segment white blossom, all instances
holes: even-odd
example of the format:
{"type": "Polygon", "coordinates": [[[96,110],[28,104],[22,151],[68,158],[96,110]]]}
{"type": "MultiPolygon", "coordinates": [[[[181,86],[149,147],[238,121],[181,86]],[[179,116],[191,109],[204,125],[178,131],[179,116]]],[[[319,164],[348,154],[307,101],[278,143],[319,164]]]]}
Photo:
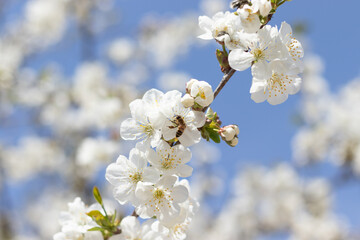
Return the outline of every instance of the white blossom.
{"type": "Polygon", "coordinates": [[[162,128],[164,120],[164,116],[160,113],[161,99],[163,98],[163,94],[160,90],[152,89],[145,93],[142,99],[135,100],[129,104],[130,109],[132,118],[129,118],[122,122],[120,129],[120,134],[123,139],[128,140],[142,140],[146,143],[151,145],[152,147],[156,147],[159,142],[161,137],[161,133],[160,129],[162,128]]]}
{"type": "Polygon", "coordinates": [[[156,169],[152,167],[148,167],[148,164],[145,153],[139,150],[141,148],[138,143],[137,148],[133,148],[130,152],[128,160],[125,156],[120,155],[116,162],[111,164],[107,167],[105,176],[108,181],[114,186],[114,197],[122,204],[129,202],[136,206],[137,203],[137,199],[135,195],[135,191],[141,182],[155,183],[160,177],[160,173],[156,169]]]}
{"type": "Polygon", "coordinates": [[[138,186],[136,190],[136,195],[140,201],[139,205],[136,209],[137,214],[138,214],[143,218],[150,218],[156,216],[161,222],[165,222],[170,221],[178,217],[181,209],[180,204],[187,200],[189,195],[187,188],[181,185],[176,185],[177,177],[173,176],[163,176],[154,184],[142,182],[139,182],[138,186]]]}
{"type": "Polygon", "coordinates": [[[205,121],[205,115],[203,112],[193,111],[189,108],[185,108],[181,102],[181,93],[175,90],[166,93],[163,97],[161,105],[161,111],[166,118],[165,122],[163,125],[162,130],[163,138],[167,141],[177,138],[181,144],[187,147],[199,142],[201,140],[201,136],[198,128],[204,125],[205,121]]]}
{"type": "Polygon", "coordinates": [[[205,107],[209,106],[212,102],[214,98],[214,94],[211,85],[205,81],[196,81],[192,84],[191,85],[191,89],[189,90],[190,94],[194,99],[194,101],[198,104],[203,107],[205,107]]]}
{"type": "Polygon", "coordinates": [[[160,234],[152,230],[151,226],[155,220],[148,220],[140,225],[140,222],[136,217],[132,216],[127,216],[121,220],[120,226],[121,230],[121,234],[116,235],[112,236],[109,240],[140,240],[138,239],[145,240],[162,240],[160,234]]]}
{"type": "Polygon", "coordinates": [[[74,201],[68,204],[69,211],[61,213],[59,221],[62,226],[61,232],[54,235],[54,240],[86,240],[95,239],[91,237],[97,236],[101,238],[94,238],[101,240],[102,238],[101,232],[88,232],[88,229],[99,226],[86,214],[89,210],[78,196],[74,201]]]}
{"type": "Polygon", "coordinates": [[[300,89],[301,79],[296,73],[290,71],[283,61],[273,61],[267,65],[266,63],[260,64],[261,63],[255,64],[252,68],[253,80],[252,85],[250,91],[251,97],[254,101],[258,103],[267,100],[270,104],[274,105],[282,103],[287,100],[289,94],[296,94],[300,89]]]}
{"type": "Polygon", "coordinates": [[[187,148],[181,145],[177,145],[172,147],[170,147],[168,143],[162,140],[158,146],[157,145],[156,151],[152,150],[148,150],[148,160],[152,166],[160,170],[162,174],[167,175],[176,175],[180,177],[187,177],[191,176],[193,168],[185,164],[190,161],[191,157],[191,151],[187,148]]]}

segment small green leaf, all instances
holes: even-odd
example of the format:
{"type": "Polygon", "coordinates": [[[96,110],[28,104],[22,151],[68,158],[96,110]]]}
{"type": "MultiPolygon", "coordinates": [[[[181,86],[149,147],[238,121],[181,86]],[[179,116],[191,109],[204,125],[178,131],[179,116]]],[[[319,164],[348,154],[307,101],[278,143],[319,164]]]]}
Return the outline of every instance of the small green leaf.
{"type": "Polygon", "coordinates": [[[206,117],[209,119],[213,119],[214,115],[214,114],[213,110],[209,107],[206,113],[206,117]]]}
{"type": "Polygon", "coordinates": [[[105,230],[100,227],[94,227],[89,229],[87,230],[90,231],[101,231],[101,232],[105,230]]]}
{"type": "Polygon", "coordinates": [[[101,205],[103,205],[102,198],[100,194],[99,189],[95,186],[94,185],[93,191],[93,195],[96,201],[101,205]]]}
{"type": "Polygon", "coordinates": [[[102,215],[100,211],[96,210],[92,210],[94,211],[90,211],[90,212],[86,214],[89,216],[95,220],[95,221],[99,221],[100,220],[105,219],[105,216],[102,215]]]}
{"type": "Polygon", "coordinates": [[[211,128],[207,128],[207,132],[209,133],[209,137],[216,143],[220,143],[221,139],[220,141],[220,137],[218,131],[214,130],[216,129],[211,128]]]}

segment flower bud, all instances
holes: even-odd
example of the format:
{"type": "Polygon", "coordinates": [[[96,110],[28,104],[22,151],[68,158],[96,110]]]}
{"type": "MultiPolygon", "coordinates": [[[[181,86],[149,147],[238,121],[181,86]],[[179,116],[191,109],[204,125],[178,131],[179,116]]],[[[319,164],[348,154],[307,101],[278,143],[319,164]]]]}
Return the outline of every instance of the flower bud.
{"type": "Polygon", "coordinates": [[[236,137],[234,137],[228,144],[233,147],[235,147],[238,143],[238,138],[236,137]]]}
{"type": "Polygon", "coordinates": [[[222,130],[221,135],[225,140],[226,141],[230,141],[234,138],[236,133],[234,129],[231,127],[225,127],[223,131],[222,130]]]}
{"type": "Polygon", "coordinates": [[[186,94],[181,98],[181,102],[186,108],[191,107],[194,105],[194,98],[189,95],[190,94],[186,94]]]}
{"type": "Polygon", "coordinates": [[[240,134],[239,133],[239,129],[237,125],[232,125],[232,126],[235,131],[236,135],[240,134]]]}

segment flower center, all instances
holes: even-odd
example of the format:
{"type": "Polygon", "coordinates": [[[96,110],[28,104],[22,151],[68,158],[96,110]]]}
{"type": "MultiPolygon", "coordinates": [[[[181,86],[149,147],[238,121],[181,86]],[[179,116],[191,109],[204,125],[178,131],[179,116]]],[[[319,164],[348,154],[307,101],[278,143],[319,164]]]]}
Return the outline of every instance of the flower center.
{"type": "Polygon", "coordinates": [[[261,60],[265,59],[265,55],[263,50],[259,48],[257,48],[251,51],[255,59],[255,61],[261,60]]]}
{"type": "Polygon", "coordinates": [[[149,124],[145,125],[139,125],[143,128],[143,132],[147,135],[152,135],[153,131],[153,127],[149,124]]]}
{"type": "Polygon", "coordinates": [[[173,164],[174,158],[170,158],[170,154],[167,155],[169,156],[162,158],[162,160],[161,164],[163,169],[169,169],[173,167],[173,164]]]}
{"type": "Polygon", "coordinates": [[[136,183],[143,180],[143,177],[141,173],[137,172],[133,174],[128,175],[130,176],[129,177],[133,183],[136,183]]]}
{"type": "Polygon", "coordinates": [[[270,79],[270,84],[273,89],[273,87],[277,82],[282,88],[282,82],[284,81],[282,81],[280,76],[276,73],[273,73],[271,78],[270,79]]]}
{"type": "Polygon", "coordinates": [[[165,195],[163,191],[164,190],[158,189],[157,189],[153,192],[153,196],[154,198],[159,200],[163,198],[165,195]]]}
{"type": "Polygon", "coordinates": [[[205,99],[206,99],[205,93],[204,92],[202,88],[201,90],[200,88],[199,93],[200,98],[205,99]]]}

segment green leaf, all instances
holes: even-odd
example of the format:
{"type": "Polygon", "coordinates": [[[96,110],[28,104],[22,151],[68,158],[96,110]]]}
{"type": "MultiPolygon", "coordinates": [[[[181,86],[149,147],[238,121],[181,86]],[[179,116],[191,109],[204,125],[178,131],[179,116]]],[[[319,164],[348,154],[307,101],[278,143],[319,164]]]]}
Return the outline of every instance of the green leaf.
{"type": "Polygon", "coordinates": [[[214,114],[213,110],[209,107],[206,113],[206,117],[209,119],[213,119],[214,115],[214,114]]]}
{"type": "Polygon", "coordinates": [[[89,229],[87,230],[90,231],[101,231],[101,232],[105,230],[100,227],[94,227],[89,229]]]}
{"type": "Polygon", "coordinates": [[[102,198],[100,194],[99,189],[95,186],[94,185],[93,191],[93,195],[96,201],[101,205],[103,205],[102,198]]]}
{"type": "Polygon", "coordinates": [[[89,216],[95,220],[95,221],[99,221],[100,220],[105,219],[105,216],[102,215],[100,211],[96,210],[92,210],[94,211],[90,211],[90,212],[86,214],[89,216]]]}
{"type": "Polygon", "coordinates": [[[221,139],[220,140],[220,136],[218,132],[218,131],[212,128],[207,128],[207,132],[209,133],[209,137],[216,143],[220,143],[221,139]]]}

